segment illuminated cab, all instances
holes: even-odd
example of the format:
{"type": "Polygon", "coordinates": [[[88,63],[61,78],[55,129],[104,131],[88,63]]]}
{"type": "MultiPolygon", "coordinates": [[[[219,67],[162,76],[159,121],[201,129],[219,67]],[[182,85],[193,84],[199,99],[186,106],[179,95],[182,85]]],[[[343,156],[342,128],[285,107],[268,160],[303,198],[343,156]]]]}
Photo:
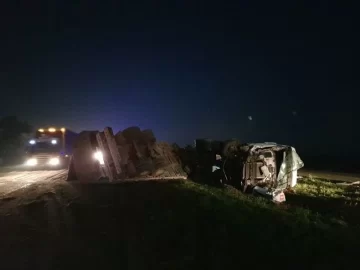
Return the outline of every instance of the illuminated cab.
{"type": "Polygon", "coordinates": [[[58,128],[51,127],[47,128],[41,128],[36,131],[34,138],[29,141],[28,146],[28,158],[26,162],[26,165],[31,167],[42,166],[58,167],[66,165],[69,158],[71,154],[73,141],[77,134],[71,131],[64,128],[58,128]]]}

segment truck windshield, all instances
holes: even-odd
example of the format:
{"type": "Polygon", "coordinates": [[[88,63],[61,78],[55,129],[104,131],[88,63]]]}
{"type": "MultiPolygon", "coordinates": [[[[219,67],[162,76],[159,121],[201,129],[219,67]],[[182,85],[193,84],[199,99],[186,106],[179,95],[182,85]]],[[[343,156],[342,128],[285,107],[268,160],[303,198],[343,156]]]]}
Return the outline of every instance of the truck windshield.
{"type": "Polygon", "coordinates": [[[57,152],[61,150],[61,146],[62,145],[58,144],[55,145],[48,142],[37,142],[36,144],[30,147],[29,152],[32,153],[44,153],[57,152]]]}

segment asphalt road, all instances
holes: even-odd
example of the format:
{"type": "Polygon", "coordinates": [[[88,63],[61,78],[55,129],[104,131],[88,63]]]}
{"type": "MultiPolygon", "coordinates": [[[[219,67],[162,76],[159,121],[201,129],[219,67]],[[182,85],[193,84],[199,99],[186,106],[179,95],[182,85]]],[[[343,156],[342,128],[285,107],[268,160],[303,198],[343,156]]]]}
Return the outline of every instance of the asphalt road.
{"type": "Polygon", "coordinates": [[[10,169],[12,168],[2,168],[0,171],[0,197],[2,197],[17,190],[25,188],[34,183],[47,182],[60,178],[64,178],[65,180],[67,174],[67,170],[42,170],[36,171],[20,170],[16,168],[10,169]]]}

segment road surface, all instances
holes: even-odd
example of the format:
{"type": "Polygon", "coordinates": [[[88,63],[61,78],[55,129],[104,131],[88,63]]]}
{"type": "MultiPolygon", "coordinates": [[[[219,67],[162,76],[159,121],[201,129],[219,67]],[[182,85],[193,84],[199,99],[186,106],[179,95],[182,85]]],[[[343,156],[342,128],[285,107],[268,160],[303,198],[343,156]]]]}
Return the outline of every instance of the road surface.
{"type": "Polygon", "coordinates": [[[51,181],[55,179],[63,178],[65,179],[67,175],[67,170],[46,170],[32,171],[20,170],[8,168],[0,170],[0,197],[4,197],[8,194],[20,189],[23,189],[35,183],[47,182],[51,181]]]}

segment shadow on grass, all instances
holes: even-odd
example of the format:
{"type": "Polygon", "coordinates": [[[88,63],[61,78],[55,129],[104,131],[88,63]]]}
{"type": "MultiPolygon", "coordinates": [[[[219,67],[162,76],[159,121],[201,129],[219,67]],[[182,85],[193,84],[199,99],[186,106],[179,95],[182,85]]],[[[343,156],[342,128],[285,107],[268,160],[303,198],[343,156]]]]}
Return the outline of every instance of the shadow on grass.
{"type": "Polygon", "coordinates": [[[286,196],[287,200],[286,204],[290,206],[300,207],[302,208],[311,210],[313,212],[318,213],[330,219],[337,220],[340,222],[344,221],[353,225],[360,225],[360,205],[356,202],[351,200],[339,198],[329,198],[308,196],[301,194],[295,194],[287,193],[286,196]]]}
{"type": "Polygon", "coordinates": [[[172,182],[161,182],[146,181],[134,183],[125,183],[121,185],[86,185],[80,187],[85,200],[73,205],[72,210],[78,219],[77,224],[84,229],[94,232],[99,231],[99,227],[110,233],[108,237],[121,237],[115,243],[126,243],[124,260],[134,268],[211,269],[241,267],[242,263],[251,261],[256,262],[254,268],[269,266],[269,258],[279,258],[283,267],[291,267],[295,261],[297,266],[316,266],[321,269],[346,264],[355,250],[356,243],[352,235],[348,234],[345,228],[337,224],[327,224],[323,218],[303,209],[282,210],[263,199],[244,195],[234,190],[220,189],[184,181],[172,182]],[[86,227],[79,225],[96,217],[96,222],[86,227]],[[337,257],[336,261],[329,261],[329,256],[337,257]]]}
{"type": "MultiPolygon", "coordinates": [[[[35,266],[39,269],[109,269],[123,268],[130,269],[227,269],[235,267],[240,268],[251,263],[251,269],[275,267],[288,268],[295,266],[300,270],[309,267],[321,269],[331,269],[351,265],[356,258],[358,233],[355,229],[351,232],[338,224],[327,224],[322,218],[307,211],[295,208],[290,211],[278,207],[262,199],[244,195],[233,189],[220,189],[185,181],[138,181],[119,184],[66,184],[67,188],[75,189],[80,197],[66,205],[60,202],[49,212],[48,194],[43,204],[39,203],[33,205],[28,216],[32,218],[31,227],[24,225],[23,219],[7,219],[16,224],[7,227],[7,236],[26,232],[31,240],[32,249],[28,249],[29,242],[11,241],[12,254],[3,254],[5,258],[22,255],[32,259],[27,262],[28,267],[35,266]],[[36,265],[35,259],[40,251],[45,258],[44,265],[36,265]]],[[[56,190],[54,195],[59,194],[62,190],[56,190]]]]}

